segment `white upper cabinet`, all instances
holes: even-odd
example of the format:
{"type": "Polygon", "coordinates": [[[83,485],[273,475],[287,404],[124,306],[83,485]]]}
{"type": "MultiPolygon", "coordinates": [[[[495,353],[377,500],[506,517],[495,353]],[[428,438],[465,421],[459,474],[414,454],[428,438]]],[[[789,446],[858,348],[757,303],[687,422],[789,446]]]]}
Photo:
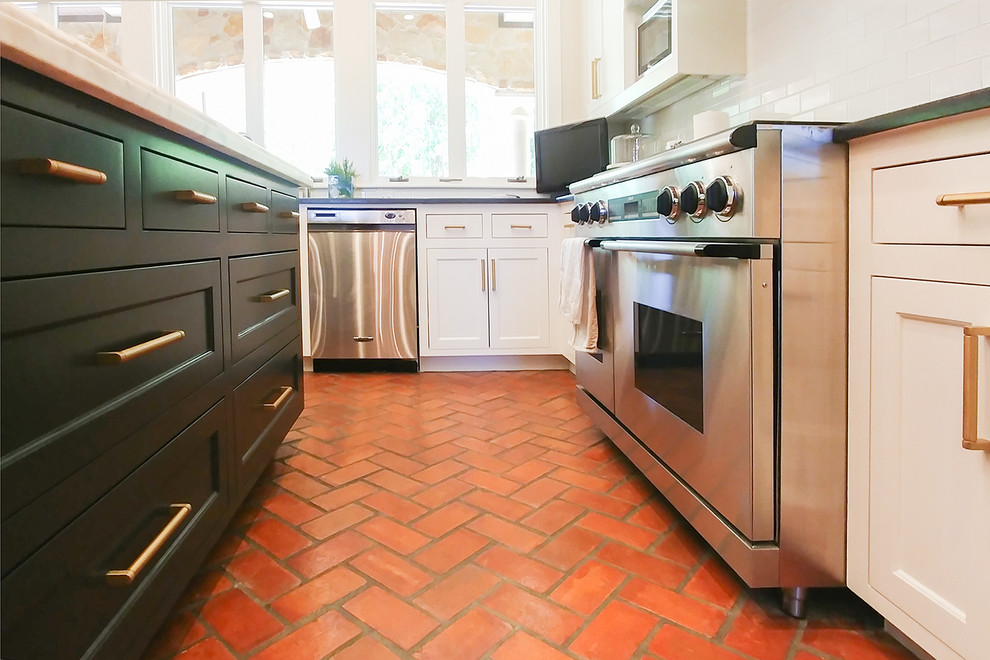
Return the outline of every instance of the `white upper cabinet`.
{"type": "MultiPolygon", "coordinates": [[[[586,117],[642,118],[675,102],[725,76],[746,73],[747,0],[669,0],[652,4],[647,0],[584,0],[584,52],[581,65],[585,68],[582,105],[586,117]],[[644,53],[666,51],[645,45],[655,43],[658,34],[664,35],[663,41],[669,41],[669,53],[640,72],[640,41],[644,53]],[[654,9],[654,18],[640,29],[643,17],[654,9]]],[[[651,58],[644,54],[644,66],[651,58]]]]}

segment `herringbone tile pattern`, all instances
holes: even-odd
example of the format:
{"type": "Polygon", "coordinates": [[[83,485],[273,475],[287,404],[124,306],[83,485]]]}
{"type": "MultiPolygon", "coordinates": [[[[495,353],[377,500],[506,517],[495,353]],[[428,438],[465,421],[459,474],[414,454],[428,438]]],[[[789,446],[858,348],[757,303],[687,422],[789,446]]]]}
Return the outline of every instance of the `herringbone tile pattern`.
{"type": "Polygon", "coordinates": [[[416,658],[454,660],[624,659],[628,658],[781,660],[909,658],[907,653],[876,628],[877,621],[845,590],[817,594],[807,622],[783,617],[776,608],[777,593],[748,590],[584,416],[575,403],[573,377],[567,372],[306,375],[306,410],[145,656],[147,660],[177,657],[186,660],[253,658],[268,660],[416,658]]]}

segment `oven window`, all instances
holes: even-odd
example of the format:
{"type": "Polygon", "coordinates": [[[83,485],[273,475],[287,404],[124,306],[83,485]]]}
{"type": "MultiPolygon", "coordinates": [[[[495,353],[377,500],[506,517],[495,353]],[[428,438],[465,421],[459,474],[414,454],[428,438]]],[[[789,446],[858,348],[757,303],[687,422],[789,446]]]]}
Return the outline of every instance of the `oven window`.
{"type": "Polygon", "coordinates": [[[635,334],[635,387],[700,432],[704,432],[703,326],[701,322],[634,302],[636,323],[635,334]]]}

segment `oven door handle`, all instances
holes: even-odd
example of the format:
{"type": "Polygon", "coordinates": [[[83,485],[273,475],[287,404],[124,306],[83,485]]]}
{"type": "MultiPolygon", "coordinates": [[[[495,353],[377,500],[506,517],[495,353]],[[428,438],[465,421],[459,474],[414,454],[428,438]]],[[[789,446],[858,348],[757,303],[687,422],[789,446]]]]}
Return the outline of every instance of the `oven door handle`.
{"type": "Polygon", "coordinates": [[[772,257],[772,246],[767,244],[747,243],[689,243],[665,241],[607,240],[603,240],[598,247],[609,251],[620,252],[635,252],[684,256],[748,259],[758,259],[772,257]]]}

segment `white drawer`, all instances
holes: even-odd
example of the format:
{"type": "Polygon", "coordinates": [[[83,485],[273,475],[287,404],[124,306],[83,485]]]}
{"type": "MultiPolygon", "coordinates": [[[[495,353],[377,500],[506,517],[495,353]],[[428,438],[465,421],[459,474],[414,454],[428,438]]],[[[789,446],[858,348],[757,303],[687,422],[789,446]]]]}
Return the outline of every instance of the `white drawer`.
{"type": "Polygon", "coordinates": [[[936,204],[936,198],[941,195],[968,193],[990,194],[990,154],[982,154],[879,169],[873,171],[873,243],[968,245],[990,245],[990,204],[973,204],[962,206],[941,206],[936,204]]]}
{"type": "Polygon", "coordinates": [[[428,238],[481,238],[483,234],[482,214],[426,214],[426,233],[428,238]]]}
{"type": "Polygon", "coordinates": [[[547,214],[492,214],[492,238],[511,238],[548,237],[548,218],[547,214]]]}

